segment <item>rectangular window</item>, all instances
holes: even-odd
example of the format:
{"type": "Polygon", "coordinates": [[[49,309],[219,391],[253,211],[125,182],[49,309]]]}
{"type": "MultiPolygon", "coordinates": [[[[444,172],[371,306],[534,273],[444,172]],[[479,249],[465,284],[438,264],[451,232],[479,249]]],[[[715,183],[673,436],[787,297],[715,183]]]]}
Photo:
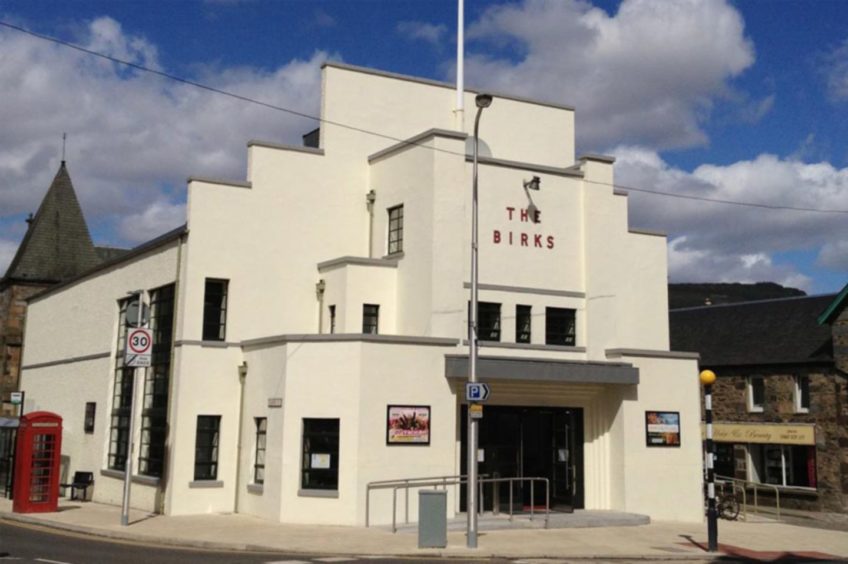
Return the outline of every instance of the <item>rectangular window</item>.
{"type": "Polygon", "coordinates": [[[500,341],[501,335],[501,304],[497,303],[482,302],[478,302],[478,339],[481,341],[500,341]]]}
{"type": "Polygon", "coordinates": [[[550,345],[575,346],[576,341],[575,332],[575,310],[562,308],[546,307],[546,344],[550,345]]]}
{"type": "Polygon", "coordinates": [[[799,375],[795,377],[795,411],[798,413],[809,413],[810,409],[810,377],[806,375],[799,375]]]}
{"type": "Polygon", "coordinates": [[[329,309],[329,330],[330,334],[334,334],[336,329],[336,305],[330,305],[328,309],[329,309]]]}
{"type": "Polygon", "coordinates": [[[94,434],[95,424],[96,402],[87,402],[85,405],[84,430],[84,434],[94,434]]]}
{"type": "Polygon", "coordinates": [[[303,419],[303,451],[301,488],[316,490],[338,490],[339,450],[339,419],[303,419]]]}
{"type": "Polygon", "coordinates": [[[203,322],[202,339],[206,341],[221,341],[225,340],[226,318],[228,295],[228,280],[206,278],[205,285],[203,322]]]}
{"type": "Polygon", "coordinates": [[[256,433],[256,443],[254,461],[254,484],[264,484],[265,461],[267,426],[267,418],[263,417],[255,417],[256,433]]]}
{"type": "Polygon", "coordinates": [[[220,421],[221,416],[199,415],[197,419],[194,480],[217,480],[220,421]]]}
{"type": "Polygon", "coordinates": [[[530,305],[516,305],[516,330],[515,341],[518,343],[531,343],[531,329],[532,319],[531,312],[532,310],[530,305]]]}
{"type": "Polygon", "coordinates": [[[368,334],[378,334],[379,326],[379,305],[369,304],[363,304],[363,333],[368,334]]]}
{"type": "Polygon", "coordinates": [[[761,376],[752,376],[747,379],[747,404],[749,412],[762,412],[764,407],[765,395],[765,391],[764,378],[761,376]]]}
{"type": "Polygon", "coordinates": [[[816,488],[816,480],[815,447],[810,446],[761,444],[748,444],[752,465],[752,480],[772,485],[783,486],[816,488]]]}
{"type": "Polygon", "coordinates": [[[124,368],[124,357],[127,331],[126,322],[126,312],[130,299],[119,300],[119,312],[112,401],[110,420],[109,451],[107,464],[109,469],[122,471],[126,470],[126,464],[129,441],[129,424],[134,368],[124,368]]]}
{"type": "Polygon", "coordinates": [[[388,208],[388,254],[398,253],[403,251],[403,226],[404,210],[403,205],[388,208]]]}
{"type": "Polygon", "coordinates": [[[157,477],[163,476],[166,435],[167,435],[167,416],[172,345],[173,337],[174,300],[175,286],[171,284],[152,291],[150,296],[150,328],[153,333],[153,340],[151,366],[147,369],[143,393],[143,404],[141,424],[141,437],[139,453],[139,474],[157,477]]]}

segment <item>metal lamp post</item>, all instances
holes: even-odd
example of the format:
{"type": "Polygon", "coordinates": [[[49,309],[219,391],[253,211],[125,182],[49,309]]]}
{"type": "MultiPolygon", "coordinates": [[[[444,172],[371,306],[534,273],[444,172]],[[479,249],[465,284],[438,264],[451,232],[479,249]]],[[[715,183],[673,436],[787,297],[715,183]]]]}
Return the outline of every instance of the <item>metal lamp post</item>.
{"type": "Polygon", "coordinates": [[[717,512],[715,494],[715,475],[714,466],[715,452],[713,439],[712,416],[712,385],[716,379],[715,373],[710,370],[705,370],[700,373],[700,381],[704,388],[705,405],[706,447],[707,489],[708,499],[708,509],[707,513],[708,529],[708,551],[713,552],[718,551],[717,530],[717,512]]]}
{"type": "MultiPolygon", "coordinates": [[[[478,109],[475,118],[473,144],[472,224],[471,253],[471,299],[469,329],[469,383],[477,383],[478,329],[478,170],[479,122],[483,110],[491,105],[493,98],[487,94],[477,94],[475,101],[478,109]]],[[[477,509],[478,474],[477,469],[478,433],[478,420],[473,417],[470,403],[467,415],[468,427],[468,446],[467,525],[467,548],[477,548],[478,526],[477,509]]]]}
{"type": "MultiPolygon", "coordinates": [[[[129,526],[130,499],[131,497],[131,481],[132,465],[134,446],[134,433],[136,414],[136,401],[138,397],[136,393],[139,377],[143,372],[138,368],[133,368],[133,376],[130,397],[130,412],[127,451],[125,461],[125,465],[121,519],[121,526],[129,526]]],[[[128,292],[138,300],[138,309],[136,323],[136,327],[141,327],[144,322],[144,296],[145,292],[143,289],[128,292]]],[[[126,377],[126,368],[123,368],[124,372],[124,377],[126,377]]]]}

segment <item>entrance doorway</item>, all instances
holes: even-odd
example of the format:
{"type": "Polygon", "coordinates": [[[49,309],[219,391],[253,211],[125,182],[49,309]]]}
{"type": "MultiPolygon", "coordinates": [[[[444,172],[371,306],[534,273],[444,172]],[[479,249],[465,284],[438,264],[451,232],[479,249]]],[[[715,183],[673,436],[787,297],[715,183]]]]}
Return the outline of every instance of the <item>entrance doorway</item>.
{"type": "MultiPolygon", "coordinates": [[[[479,473],[490,477],[545,478],[549,479],[551,509],[567,511],[583,507],[583,414],[580,408],[494,406],[486,405],[480,427],[479,447],[481,451],[479,461],[479,473]]],[[[545,509],[545,489],[542,481],[537,481],[532,489],[529,482],[516,482],[512,484],[513,511],[529,510],[530,506],[545,509]]],[[[500,511],[509,511],[510,483],[500,483],[494,492],[490,484],[484,488],[483,510],[492,510],[496,502],[500,511]]],[[[461,429],[462,452],[461,473],[467,475],[467,406],[462,406],[461,429]]],[[[461,496],[461,510],[465,508],[466,493],[463,486],[461,496]]]]}

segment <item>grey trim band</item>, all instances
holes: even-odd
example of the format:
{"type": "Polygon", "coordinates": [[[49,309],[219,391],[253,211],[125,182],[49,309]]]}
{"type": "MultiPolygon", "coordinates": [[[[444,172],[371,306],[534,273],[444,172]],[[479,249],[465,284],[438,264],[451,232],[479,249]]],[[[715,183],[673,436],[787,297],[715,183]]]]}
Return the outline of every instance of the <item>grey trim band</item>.
{"type": "Polygon", "coordinates": [[[643,229],[639,229],[629,228],[628,233],[635,234],[653,236],[667,238],[667,234],[663,232],[651,230],[643,229]]]}
{"type": "MultiPolygon", "coordinates": [[[[136,475],[132,475],[131,478],[132,483],[156,487],[158,487],[160,483],[160,478],[148,476],[136,475]]],[[[107,477],[123,480],[125,477],[125,472],[111,469],[100,469],[100,475],[107,477]]]]}
{"type": "Polygon", "coordinates": [[[221,185],[248,189],[252,188],[252,183],[248,182],[223,179],[217,179],[206,177],[191,176],[187,179],[187,183],[196,182],[200,182],[210,184],[221,185]]]}
{"type": "Polygon", "coordinates": [[[600,162],[608,164],[614,164],[616,159],[612,156],[590,153],[579,155],[578,160],[580,161],[584,161],[588,160],[600,162]]]}
{"type": "Polygon", "coordinates": [[[327,498],[338,498],[339,494],[338,490],[321,490],[299,489],[298,494],[299,497],[327,498]]]}
{"type": "Polygon", "coordinates": [[[188,487],[192,489],[219,488],[224,488],[224,482],[219,480],[195,480],[188,483],[188,487]]]}
{"type": "Polygon", "coordinates": [[[247,492],[252,494],[261,495],[264,493],[264,484],[247,484],[247,492]]]}
{"type": "Polygon", "coordinates": [[[283,144],[253,139],[248,141],[247,146],[249,148],[255,146],[259,147],[279,150],[300,152],[320,156],[324,156],[325,153],[323,149],[317,148],[283,144]]]}
{"type": "Polygon", "coordinates": [[[198,346],[206,348],[221,348],[238,347],[242,344],[238,342],[216,341],[189,340],[179,340],[174,343],[174,347],[187,346],[198,346]]]}
{"type": "Polygon", "coordinates": [[[664,351],[658,350],[621,348],[615,348],[611,349],[605,349],[606,358],[638,357],[653,358],[680,359],[696,360],[700,359],[700,354],[695,352],[664,351]]]}
{"type": "Polygon", "coordinates": [[[111,352],[107,352],[103,353],[99,353],[70,358],[21,366],[21,370],[28,370],[48,367],[94,360],[111,357],[111,352]]]}
{"type": "Polygon", "coordinates": [[[442,129],[433,128],[405,140],[399,142],[368,156],[368,162],[371,164],[404,149],[420,145],[424,141],[433,137],[441,137],[464,140],[468,137],[467,133],[442,129]]]}
{"type": "Polygon", "coordinates": [[[317,267],[320,272],[336,267],[352,265],[396,268],[398,264],[397,260],[393,259],[379,258],[373,258],[349,256],[344,256],[338,258],[318,263],[317,267]]]}
{"type": "MultiPolygon", "coordinates": [[[[507,357],[478,357],[477,373],[481,380],[526,381],[535,381],[565,383],[625,384],[639,384],[639,369],[629,364],[580,361],[569,361],[533,358],[507,357]]],[[[449,379],[465,380],[468,376],[468,355],[445,355],[445,376],[449,379]]]]}
{"type": "Polygon", "coordinates": [[[283,344],[294,342],[298,343],[317,342],[366,342],[388,344],[423,345],[428,346],[449,346],[453,347],[459,345],[459,340],[451,338],[409,336],[397,335],[383,335],[349,333],[345,334],[294,334],[274,336],[246,340],[241,343],[243,347],[283,344]]]}
{"type": "MultiPolygon", "coordinates": [[[[322,64],[321,68],[329,67],[335,68],[401,80],[416,83],[446,88],[453,90],[457,89],[455,84],[394,73],[337,62],[327,61],[322,64]]],[[[492,97],[506,99],[565,110],[574,112],[574,107],[566,105],[530,99],[516,96],[493,92],[487,90],[486,92],[494,96],[492,97]]],[[[465,89],[465,93],[472,93],[476,94],[482,92],[478,90],[465,89]]]]}
{"type": "MultiPolygon", "coordinates": [[[[491,284],[478,284],[478,289],[482,290],[508,292],[564,297],[585,298],[586,294],[582,292],[562,290],[557,290],[537,288],[512,286],[491,284]]],[[[468,282],[464,282],[462,288],[469,289],[472,285],[468,282]]]]}
{"type": "MultiPolygon", "coordinates": [[[[583,173],[572,168],[562,168],[524,162],[501,159],[490,157],[478,156],[478,163],[488,165],[524,170],[560,176],[568,177],[583,178],[583,173]]],[[[466,155],[466,162],[473,162],[473,155],[466,155]]]]}
{"type": "MultiPolygon", "coordinates": [[[[492,341],[479,341],[478,345],[481,349],[500,348],[528,350],[583,353],[586,353],[586,347],[538,344],[526,343],[519,343],[492,341]]],[[[467,340],[463,340],[462,345],[467,346],[468,344],[467,340]]]]}

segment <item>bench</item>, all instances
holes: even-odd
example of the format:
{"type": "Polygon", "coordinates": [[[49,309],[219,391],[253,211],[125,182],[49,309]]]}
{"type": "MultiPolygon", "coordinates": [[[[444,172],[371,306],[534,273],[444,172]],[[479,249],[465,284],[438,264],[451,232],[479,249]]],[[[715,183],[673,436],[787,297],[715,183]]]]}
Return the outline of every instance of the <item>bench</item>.
{"type": "Polygon", "coordinates": [[[93,485],[94,480],[94,476],[93,472],[82,472],[78,471],[74,473],[73,482],[65,484],[60,484],[64,495],[64,489],[71,488],[71,500],[75,500],[78,491],[82,491],[82,497],[79,499],[87,500],[88,496],[88,488],[93,485]]]}

